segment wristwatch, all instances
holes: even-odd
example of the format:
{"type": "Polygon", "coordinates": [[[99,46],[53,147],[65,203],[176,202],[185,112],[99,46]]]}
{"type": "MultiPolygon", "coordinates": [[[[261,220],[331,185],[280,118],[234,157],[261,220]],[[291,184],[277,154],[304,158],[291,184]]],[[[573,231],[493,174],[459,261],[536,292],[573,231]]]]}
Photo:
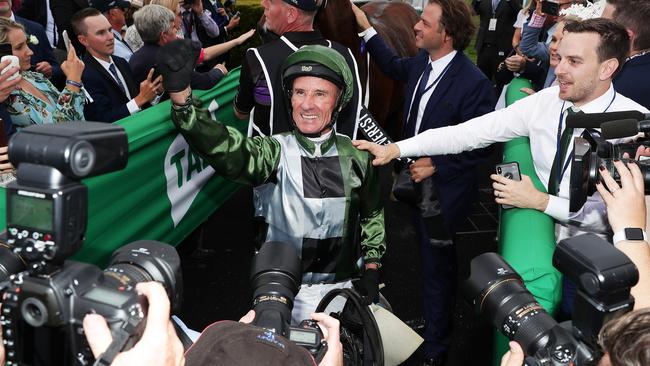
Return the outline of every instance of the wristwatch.
{"type": "Polygon", "coordinates": [[[616,244],[621,241],[627,240],[632,241],[647,241],[647,237],[646,233],[643,229],[636,227],[638,228],[624,228],[623,230],[616,232],[613,236],[613,243],[616,244]]]}

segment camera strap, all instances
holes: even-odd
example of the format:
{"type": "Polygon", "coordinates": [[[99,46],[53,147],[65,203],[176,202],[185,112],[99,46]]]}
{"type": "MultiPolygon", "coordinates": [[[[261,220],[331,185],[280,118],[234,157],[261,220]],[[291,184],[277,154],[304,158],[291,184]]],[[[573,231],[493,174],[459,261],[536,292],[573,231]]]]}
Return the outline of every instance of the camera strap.
{"type": "Polygon", "coordinates": [[[101,354],[97,358],[93,366],[107,366],[111,364],[117,355],[124,347],[130,336],[130,335],[124,328],[120,328],[113,332],[112,331],[113,340],[107,349],[101,354]]]}

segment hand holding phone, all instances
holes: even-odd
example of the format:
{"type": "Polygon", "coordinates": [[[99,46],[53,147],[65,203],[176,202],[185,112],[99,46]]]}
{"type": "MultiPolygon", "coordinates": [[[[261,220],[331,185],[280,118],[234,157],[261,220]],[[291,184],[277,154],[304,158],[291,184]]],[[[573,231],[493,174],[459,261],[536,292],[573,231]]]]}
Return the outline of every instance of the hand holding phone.
{"type": "Polygon", "coordinates": [[[63,38],[66,51],[70,51],[71,41],[68,35],[67,30],[64,30],[62,33],[63,38]]]}
{"type": "MultiPolygon", "coordinates": [[[[521,176],[518,164],[517,162],[507,162],[509,163],[496,164],[496,173],[506,178],[517,181],[521,181],[521,176]]],[[[511,205],[502,204],[502,209],[509,209],[515,207],[511,205]]]]}
{"type": "Polygon", "coordinates": [[[5,60],[9,60],[10,64],[3,69],[0,73],[0,74],[4,74],[8,72],[11,68],[16,67],[17,71],[11,76],[6,79],[7,80],[13,80],[18,77],[20,69],[18,57],[13,55],[5,55],[0,58],[0,62],[4,62],[5,60]]]}
{"type": "Polygon", "coordinates": [[[240,17],[241,14],[240,11],[238,11],[233,15],[233,19],[234,18],[240,17]]]}

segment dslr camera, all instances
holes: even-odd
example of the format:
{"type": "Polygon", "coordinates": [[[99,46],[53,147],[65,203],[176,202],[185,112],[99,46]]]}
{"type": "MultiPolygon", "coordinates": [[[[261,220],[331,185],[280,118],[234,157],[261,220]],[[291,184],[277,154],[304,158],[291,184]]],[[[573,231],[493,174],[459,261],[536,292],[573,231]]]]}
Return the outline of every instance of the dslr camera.
{"type": "Polygon", "coordinates": [[[639,145],[648,145],[648,140],[642,140],[631,143],[623,143],[613,144],[606,140],[593,130],[585,130],[582,136],[574,138],[574,150],[572,156],[570,182],[570,212],[576,212],[580,210],[588,198],[596,192],[596,183],[602,181],[598,170],[601,166],[605,167],[613,178],[620,184],[620,177],[613,163],[617,159],[622,161],[626,164],[632,161],[638,165],[644,177],[645,185],[645,194],[650,194],[650,162],[646,161],[638,161],[622,157],[626,153],[633,158],[639,145]]]}
{"type": "Polygon", "coordinates": [[[6,187],[6,214],[7,220],[6,245],[0,247],[0,287],[2,295],[1,323],[7,365],[70,365],[109,364],[118,352],[132,347],[142,335],[146,321],[146,298],[136,293],[135,286],[138,282],[159,281],[166,287],[173,308],[180,306],[181,284],[180,260],[174,248],[166,244],[152,241],[137,241],[120,248],[112,256],[109,266],[103,271],[94,265],[66,260],[83,246],[87,221],[88,191],[81,179],[122,169],[127,165],[128,145],[123,127],[109,124],[88,122],[70,122],[64,124],[31,126],[18,132],[9,143],[10,160],[17,169],[17,179],[6,187]],[[89,313],[97,313],[105,318],[111,330],[114,342],[96,363],[85,337],[82,325],[84,316],[89,313]]]}
{"type": "Polygon", "coordinates": [[[597,336],[602,324],[633,309],[634,301],[629,289],[639,281],[637,267],[620,251],[594,234],[586,234],[560,241],[553,256],[553,265],[577,284],[577,291],[571,322],[557,323],[542,307],[525,287],[521,278],[516,272],[502,257],[495,253],[485,253],[471,260],[471,275],[463,284],[463,296],[473,305],[479,315],[487,317],[497,329],[509,339],[519,343],[527,356],[525,364],[529,366],[548,365],[574,365],[579,366],[595,364],[601,356],[597,346],[597,336]]]}
{"type": "Polygon", "coordinates": [[[315,321],[310,319],[302,320],[298,327],[291,326],[291,314],[293,307],[293,302],[300,286],[302,277],[301,262],[294,247],[290,244],[285,242],[266,242],[261,248],[253,260],[251,271],[251,280],[253,288],[253,306],[256,316],[252,324],[261,327],[272,330],[277,334],[281,335],[298,345],[307,349],[317,361],[321,360],[327,349],[327,344],[320,329],[315,321]]]}

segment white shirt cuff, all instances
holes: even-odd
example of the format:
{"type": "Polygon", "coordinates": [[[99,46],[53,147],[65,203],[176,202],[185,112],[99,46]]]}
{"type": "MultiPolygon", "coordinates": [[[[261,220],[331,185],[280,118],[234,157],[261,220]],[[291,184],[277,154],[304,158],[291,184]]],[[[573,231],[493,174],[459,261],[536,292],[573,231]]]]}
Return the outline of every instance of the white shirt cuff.
{"type": "Polygon", "coordinates": [[[561,222],[565,222],[568,220],[569,210],[569,199],[562,198],[549,194],[549,200],[546,208],[544,212],[546,214],[561,222]]]}
{"type": "Polygon", "coordinates": [[[137,105],[137,104],[134,99],[131,99],[127,104],[127,108],[129,112],[131,115],[141,110],[137,105]]]}
{"type": "Polygon", "coordinates": [[[375,27],[371,27],[360,33],[359,34],[360,37],[363,37],[364,41],[368,42],[373,36],[377,34],[377,31],[373,28],[375,27]]]}
{"type": "Polygon", "coordinates": [[[419,146],[415,143],[410,143],[409,139],[396,142],[396,143],[400,151],[400,157],[410,157],[417,156],[418,152],[417,147],[419,146]]]}

